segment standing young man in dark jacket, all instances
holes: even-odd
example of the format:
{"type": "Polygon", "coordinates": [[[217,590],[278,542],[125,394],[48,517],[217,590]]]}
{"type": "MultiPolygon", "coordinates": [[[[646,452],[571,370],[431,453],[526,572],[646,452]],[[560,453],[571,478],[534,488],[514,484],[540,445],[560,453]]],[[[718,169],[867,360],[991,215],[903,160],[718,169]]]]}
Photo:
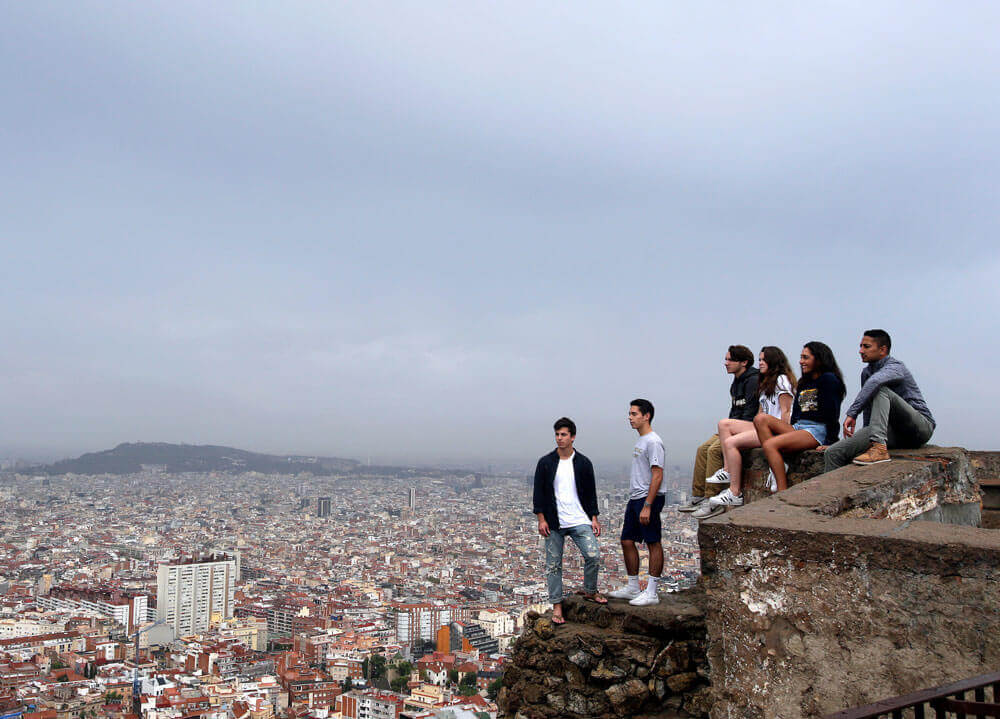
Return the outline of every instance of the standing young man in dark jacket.
{"type": "Polygon", "coordinates": [[[571,419],[564,417],[554,423],[556,449],[538,460],[534,477],[533,512],[537,515],[539,535],[545,538],[546,559],[545,564],[549,601],[553,606],[552,623],[564,624],[562,612],[563,591],[562,565],[565,537],[569,536],[579,548],[584,559],[584,595],[587,599],[603,604],[608,601],[597,591],[599,560],[599,549],[596,537],[601,535],[601,526],[599,522],[594,471],[591,461],[573,448],[577,427],[571,419]]]}
{"type": "Polygon", "coordinates": [[[844,438],[825,450],[825,470],[830,471],[850,463],[866,465],[890,461],[889,448],[917,448],[929,441],[935,429],[935,421],[912,375],[904,364],[890,355],[891,339],[888,333],[879,328],[865,331],[860,343],[860,358],[868,365],[862,370],[860,391],[848,410],[843,424],[844,438]],[[863,413],[865,428],[856,431],[856,418],[863,413]]]}
{"type": "MultiPolygon", "coordinates": [[[[733,345],[728,348],[724,361],[727,373],[734,375],[730,390],[731,400],[730,419],[740,419],[752,422],[759,409],[759,371],[753,367],[754,355],[750,349],[741,345],[733,345]]],[[[692,481],[692,496],[688,503],[677,508],[680,512],[693,512],[707,499],[717,494],[728,484],[729,480],[720,481],[716,480],[718,470],[723,468],[723,454],[718,434],[714,434],[696,450],[695,466],[692,481]]]]}

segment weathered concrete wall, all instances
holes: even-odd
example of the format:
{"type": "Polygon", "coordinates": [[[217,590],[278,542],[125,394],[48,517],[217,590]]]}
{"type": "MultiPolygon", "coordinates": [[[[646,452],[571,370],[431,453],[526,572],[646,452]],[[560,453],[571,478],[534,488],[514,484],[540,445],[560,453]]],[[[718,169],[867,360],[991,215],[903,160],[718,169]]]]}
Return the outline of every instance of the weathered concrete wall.
{"type": "Polygon", "coordinates": [[[549,718],[614,719],[627,716],[656,718],[707,717],[711,699],[705,655],[705,623],[696,591],[664,596],[659,606],[633,608],[624,601],[613,601],[603,607],[572,596],[564,602],[565,625],[554,626],[548,618],[529,615],[527,626],[515,646],[498,699],[502,717],[524,719],[549,718]]]}
{"type": "Polygon", "coordinates": [[[894,453],[894,462],[865,468],[845,467],[702,523],[699,533],[712,683],[716,696],[712,718],[813,717],[980,673],[1000,666],[1000,634],[995,629],[1000,610],[1000,532],[914,520],[931,514],[948,515],[955,507],[978,506],[979,494],[968,453],[957,449],[925,448],[919,451],[894,453]]]}
{"type": "Polygon", "coordinates": [[[983,495],[982,508],[981,526],[985,528],[1000,529],[1000,452],[990,452],[974,451],[969,453],[972,466],[983,495]]]}
{"type": "MultiPolygon", "coordinates": [[[[769,498],[773,495],[766,487],[766,481],[769,471],[769,466],[761,449],[743,451],[743,474],[742,478],[744,499],[747,503],[769,498]]],[[[790,487],[824,473],[824,458],[822,453],[817,451],[808,451],[787,456],[786,461],[788,465],[787,478],[790,487]]]]}

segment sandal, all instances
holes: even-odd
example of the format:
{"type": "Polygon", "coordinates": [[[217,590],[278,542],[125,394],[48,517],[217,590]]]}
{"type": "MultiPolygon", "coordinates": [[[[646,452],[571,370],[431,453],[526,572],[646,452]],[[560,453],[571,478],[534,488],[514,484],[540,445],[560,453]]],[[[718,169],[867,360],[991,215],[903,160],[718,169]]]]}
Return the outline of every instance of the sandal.
{"type": "Polygon", "coordinates": [[[552,615],[551,620],[552,624],[556,625],[560,625],[565,624],[566,620],[563,616],[552,615]]]}
{"type": "Polygon", "coordinates": [[[593,594],[582,592],[585,601],[589,601],[600,605],[604,605],[608,604],[608,600],[598,592],[591,593],[593,594]]]}

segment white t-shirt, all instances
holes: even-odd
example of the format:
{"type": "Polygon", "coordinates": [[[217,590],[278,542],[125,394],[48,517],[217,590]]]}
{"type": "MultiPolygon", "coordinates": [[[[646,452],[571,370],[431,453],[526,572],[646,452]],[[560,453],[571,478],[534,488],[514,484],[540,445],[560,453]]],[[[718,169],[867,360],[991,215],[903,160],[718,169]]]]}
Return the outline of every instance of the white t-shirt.
{"type": "MultiPolygon", "coordinates": [[[[633,460],[630,472],[630,499],[636,499],[647,496],[650,487],[653,466],[664,468],[665,450],[661,438],[653,431],[639,437],[634,447],[633,454],[633,460]]],[[[665,482],[662,482],[657,494],[666,494],[665,482]]]]}
{"type": "Polygon", "coordinates": [[[794,397],[790,381],[786,375],[782,374],[777,377],[775,390],[773,395],[760,394],[760,410],[767,414],[780,419],[781,417],[781,410],[779,400],[780,395],[786,395],[794,397]]]}
{"type": "Polygon", "coordinates": [[[585,524],[590,524],[591,521],[584,511],[577,495],[573,465],[574,454],[567,459],[560,459],[555,477],[554,490],[560,529],[564,529],[585,524]]]}

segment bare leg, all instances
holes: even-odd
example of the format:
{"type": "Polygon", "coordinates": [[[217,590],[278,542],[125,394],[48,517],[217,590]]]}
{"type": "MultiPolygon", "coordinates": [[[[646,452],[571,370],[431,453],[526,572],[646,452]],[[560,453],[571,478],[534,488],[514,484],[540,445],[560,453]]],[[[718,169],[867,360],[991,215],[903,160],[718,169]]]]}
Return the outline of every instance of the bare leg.
{"type": "Polygon", "coordinates": [[[812,434],[804,430],[793,430],[768,439],[761,444],[771,469],[775,476],[779,491],[787,490],[787,480],[782,453],[808,450],[817,447],[818,443],[812,434]]]}
{"type": "Polygon", "coordinates": [[[740,495],[742,487],[742,460],[741,449],[760,447],[760,442],[755,430],[751,425],[750,429],[731,436],[724,448],[727,458],[727,463],[731,469],[729,469],[731,481],[730,488],[731,494],[740,495]]]}
{"type": "Polygon", "coordinates": [[[753,432],[756,439],[755,425],[750,421],[725,419],[719,422],[719,432],[722,445],[724,460],[724,466],[731,478],[741,471],[741,459],[738,449],[732,446],[733,437],[748,431],[753,432]]]}
{"type": "MultiPolygon", "coordinates": [[[[727,442],[736,434],[749,430],[754,430],[753,423],[745,420],[727,419],[723,419],[718,423],[719,437],[723,452],[724,464],[724,468],[729,474],[731,478],[734,476],[734,467],[731,463],[732,459],[732,453],[727,446],[727,442]]],[[[741,471],[738,463],[735,468],[736,473],[741,471]]],[[[739,462],[739,454],[737,450],[736,455],[739,462]]]]}
{"type": "Polygon", "coordinates": [[[762,447],[768,439],[776,435],[795,431],[792,425],[777,418],[766,414],[759,414],[752,420],[762,447]]]}
{"type": "Polygon", "coordinates": [[[628,576],[636,576],[639,571],[639,555],[636,547],[634,541],[630,540],[621,540],[624,562],[628,576]]]}
{"type": "Polygon", "coordinates": [[[649,551],[649,575],[658,578],[661,576],[664,562],[664,554],[661,542],[647,544],[649,551]]]}

